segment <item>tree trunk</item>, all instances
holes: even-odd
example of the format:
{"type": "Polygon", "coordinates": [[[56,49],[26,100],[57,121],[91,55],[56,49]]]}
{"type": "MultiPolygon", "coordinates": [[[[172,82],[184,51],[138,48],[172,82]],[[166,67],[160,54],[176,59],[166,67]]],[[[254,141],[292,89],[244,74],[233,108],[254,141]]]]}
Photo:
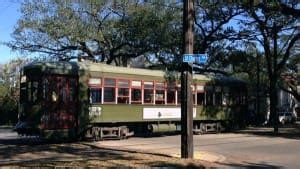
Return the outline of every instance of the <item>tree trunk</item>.
{"type": "Polygon", "coordinates": [[[270,118],[272,125],[273,123],[274,129],[274,133],[277,134],[278,132],[278,125],[279,119],[278,121],[277,105],[278,101],[277,94],[276,78],[272,77],[271,79],[270,77],[270,89],[269,93],[270,99],[270,118]]]}

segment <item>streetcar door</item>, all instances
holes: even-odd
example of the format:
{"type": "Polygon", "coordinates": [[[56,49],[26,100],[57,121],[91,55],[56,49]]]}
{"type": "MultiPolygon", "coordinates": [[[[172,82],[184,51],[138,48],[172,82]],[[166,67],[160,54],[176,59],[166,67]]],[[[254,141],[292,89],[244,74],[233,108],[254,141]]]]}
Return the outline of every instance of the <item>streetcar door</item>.
{"type": "Polygon", "coordinates": [[[44,85],[43,90],[43,94],[46,98],[44,100],[44,129],[69,129],[76,128],[76,120],[77,100],[77,78],[72,76],[55,76],[46,76],[42,79],[44,80],[43,85],[44,85]]]}

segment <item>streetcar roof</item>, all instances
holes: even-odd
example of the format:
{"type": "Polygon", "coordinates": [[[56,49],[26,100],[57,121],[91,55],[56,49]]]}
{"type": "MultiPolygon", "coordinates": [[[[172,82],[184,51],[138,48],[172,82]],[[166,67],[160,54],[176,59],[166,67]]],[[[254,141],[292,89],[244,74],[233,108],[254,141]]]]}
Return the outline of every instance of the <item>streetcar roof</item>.
{"type": "MultiPolygon", "coordinates": [[[[103,63],[85,62],[75,62],[57,61],[55,62],[33,62],[28,64],[23,68],[24,70],[33,69],[38,69],[43,72],[49,72],[55,74],[78,74],[80,70],[81,71],[99,72],[108,73],[121,74],[145,76],[160,77],[164,77],[166,76],[166,72],[159,70],[154,70],[138,68],[118,67],[119,66],[108,65],[103,63]]],[[[195,74],[194,74],[192,79],[195,79],[203,81],[215,81],[218,83],[245,83],[245,82],[236,78],[224,76],[203,75],[195,74]]],[[[177,75],[179,78],[179,73],[177,75]]]]}

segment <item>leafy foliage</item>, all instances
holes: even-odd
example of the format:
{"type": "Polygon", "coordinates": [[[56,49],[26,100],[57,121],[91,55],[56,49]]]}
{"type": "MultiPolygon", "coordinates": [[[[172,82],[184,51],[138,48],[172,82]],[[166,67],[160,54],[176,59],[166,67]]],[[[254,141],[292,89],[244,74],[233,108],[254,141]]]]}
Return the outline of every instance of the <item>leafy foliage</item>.
{"type": "Polygon", "coordinates": [[[159,1],[151,3],[144,3],[137,1],[83,1],[76,2],[51,0],[47,1],[37,0],[29,0],[22,3],[22,15],[13,34],[14,41],[7,43],[12,49],[31,52],[45,53],[56,59],[64,60],[68,60],[79,57],[94,59],[102,62],[105,61],[109,64],[114,61],[116,65],[126,65],[128,60],[142,55],[149,56],[149,53],[167,52],[170,53],[170,50],[176,50],[178,39],[177,37],[179,29],[177,27],[180,17],[178,9],[174,8],[164,8],[159,1]],[[167,45],[176,47],[175,49],[163,47],[167,45]]]}

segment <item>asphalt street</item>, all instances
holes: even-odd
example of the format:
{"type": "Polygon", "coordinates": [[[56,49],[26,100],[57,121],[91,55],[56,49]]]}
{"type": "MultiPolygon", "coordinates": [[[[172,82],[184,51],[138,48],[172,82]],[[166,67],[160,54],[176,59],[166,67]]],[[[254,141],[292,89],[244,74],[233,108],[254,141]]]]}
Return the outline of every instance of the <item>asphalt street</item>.
{"type": "MultiPolygon", "coordinates": [[[[281,128],[279,136],[272,133],[272,128],[251,128],[235,133],[210,134],[198,135],[194,135],[194,157],[200,159],[216,163],[223,166],[250,167],[265,167],[278,168],[284,167],[291,168],[300,168],[300,164],[299,160],[300,154],[300,139],[299,124],[297,126],[281,128]]],[[[133,137],[126,140],[109,140],[92,143],[95,145],[101,147],[108,147],[112,148],[146,152],[170,155],[171,156],[180,156],[180,135],[173,135],[171,136],[149,137],[133,137]]]]}

